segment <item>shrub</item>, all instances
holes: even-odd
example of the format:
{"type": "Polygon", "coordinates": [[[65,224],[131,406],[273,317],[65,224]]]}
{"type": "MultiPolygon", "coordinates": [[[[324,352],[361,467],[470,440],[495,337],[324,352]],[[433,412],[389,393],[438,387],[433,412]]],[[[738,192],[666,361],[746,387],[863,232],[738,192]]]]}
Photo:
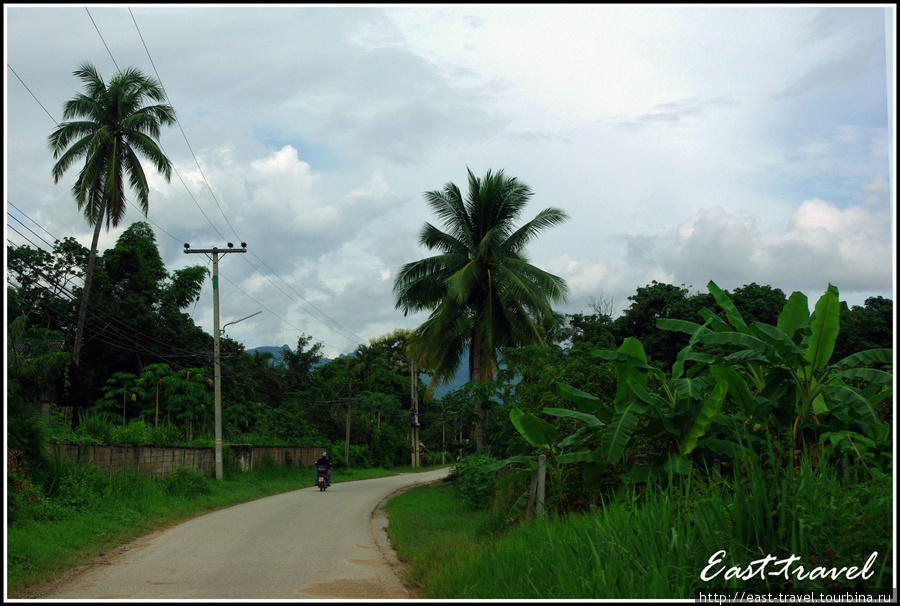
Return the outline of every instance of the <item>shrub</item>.
{"type": "Polygon", "coordinates": [[[486,509],[490,504],[494,489],[496,473],[485,470],[488,465],[496,460],[487,455],[469,455],[457,464],[451,471],[454,480],[459,493],[466,502],[475,509],[486,509]]]}
{"type": "Polygon", "coordinates": [[[375,432],[372,442],[372,461],[386,469],[392,469],[396,466],[408,463],[410,456],[410,450],[411,446],[404,432],[397,428],[385,424],[375,432]]]}
{"type": "Polygon", "coordinates": [[[147,444],[162,446],[169,446],[181,444],[185,442],[184,432],[181,427],[174,425],[161,425],[154,427],[147,427],[146,433],[147,439],[147,444]]]}
{"type": "Polygon", "coordinates": [[[60,506],[66,508],[77,511],[87,510],[98,506],[109,484],[109,478],[105,472],[93,463],[75,462],[64,465],[65,472],[59,485],[57,500],[60,506]]]}
{"type": "Polygon", "coordinates": [[[106,413],[97,409],[93,409],[88,411],[82,411],[79,415],[79,420],[74,432],[77,440],[82,441],[92,441],[103,444],[112,443],[112,437],[116,426],[109,419],[106,413]]]}
{"type": "Polygon", "coordinates": [[[9,524],[14,524],[30,520],[39,520],[47,517],[51,508],[51,504],[40,487],[34,484],[29,478],[27,463],[22,459],[20,451],[7,449],[7,511],[9,524]]]}
{"type": "Polygon", "coordinates": [[[125,426],[120,427],[114,430],[112,434],[113,443],[139,445],[147,444],[149,440],[149,429],[143,420],[132,420],[125,426]]]}
{"type": "Polygon", "coordinates": [[[267,453],[264,456],[258,468],[258,472],[265,474],[274,472],[278,470],[279,466],[271,455],[267,453]]]}
{"type": "Polygon", "coordinates": [[[341,468],[364,469],[368,469],[373,467],[372,453],[368,445],[355,445],[351,444],[349,450],[349,461],[345,460],[345,444],[342,440],[334,443],[331,448],[326,451],[329,453],[329,458],[335,466],[341,468]]]}
{"type": "Polygon", "coordinates": [[[164,480],[166,493],[172,496],[179,496],[187,498],[193,497],[202,494],[209,494],[212,490],[207,477],[202,472],[184,467],[176,467],[164,480]]]}

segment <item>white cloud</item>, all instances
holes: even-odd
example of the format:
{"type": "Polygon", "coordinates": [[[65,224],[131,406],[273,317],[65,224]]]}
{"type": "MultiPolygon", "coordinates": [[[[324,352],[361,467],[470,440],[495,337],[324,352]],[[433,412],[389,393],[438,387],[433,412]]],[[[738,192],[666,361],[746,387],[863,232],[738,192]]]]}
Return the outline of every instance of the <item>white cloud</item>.
{"type": "MultiPolygon", "coordinates": [[[[71,71],[89,59],[108,77],[116,63],[158,72],[178,113],[180,128],[165,129],[161,141],[179,171],[168,184],[151,172],[150,216],[168,269],[207,262],[201,256],[183,254],[183,241],[198,249],[243,239],[252,253],[228,256],[219,269],[230,281],[222,320],[241,318],[266,306],[269,311],[228,329],[249,347],[295,342],[300,330],[343,352],[355,346],[315,317],[314,305],[364,339],[421,321],[394,311],[391,286],[401,265],[430,254],[417,244],[422,223],[434,220],[421,196],[451,181],[465,188],[467,166],[477,174],[502,169],[531,186],[535,195],[522,220],[553,204],[569,212],[572,220],[541,235],[528,249],[532,262],[567,279],[573,294],[564,312],[585,312],[590,298],[613,298],[617,312],[628,305],[627,297],[653,280],[703,288],[711,278],[730,289],[753,281],[791,290],[822,291],[829,281],[860,298],[892,293],[892,105],[886,94],[893,68],[886,65],[885,20],[893,24],[894,8],[542,5],[144,7],[133,10],[141,36],[125,7],[74,7],[5,7],[7,61],[29,88],[11,77],[6,88],[6,198],[56,237],[77,236],[87,247],[92,232],[69,195],[74,172],[54,186],[46,141],[64,101],[80,89],[71,71]]],[[[211,332],[210,293],[205,288],[194,317],[211,332]]],[[[140,214],[129,208],[125,225],[101,236],[103,250],[140,214]]]]}
{"type": "MultiPolygon", "coordinates": [[[[883,203],[875,205],[867,195],[869,202],[842,209],[833,203],[819,199],[803,201],[781,231],[759,233],[752,217],[740,217],[727,213],[719,206],[705,210],[678,227],[663,257],[665,267],[671,271],[676,280],[705,284],[711,278],[721,286],[731,288],[753,282],[768,284],[788,290],[821,290],[831,283],[848,292],[875,291],[892,280],[891,262],[892,248],[887,206],[883,203]]],[[[884,190],[879,179],[862,187],[863,193],[884,190]]]]}

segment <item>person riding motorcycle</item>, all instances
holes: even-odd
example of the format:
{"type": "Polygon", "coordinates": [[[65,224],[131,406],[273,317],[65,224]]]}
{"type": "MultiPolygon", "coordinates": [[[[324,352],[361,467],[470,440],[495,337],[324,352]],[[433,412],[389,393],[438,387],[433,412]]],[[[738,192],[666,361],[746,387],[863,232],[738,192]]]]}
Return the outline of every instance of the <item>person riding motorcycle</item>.
{"type": "Polygon", "coordinates": [[[318,471],[320,466],[327,467],[327,477],[326,481],[329,486],[332,480],[332,474],[331,470],[333,466],[327,456],[327,452],[323,452],[321,457],[316,461],[315,465],[318,471]]]}

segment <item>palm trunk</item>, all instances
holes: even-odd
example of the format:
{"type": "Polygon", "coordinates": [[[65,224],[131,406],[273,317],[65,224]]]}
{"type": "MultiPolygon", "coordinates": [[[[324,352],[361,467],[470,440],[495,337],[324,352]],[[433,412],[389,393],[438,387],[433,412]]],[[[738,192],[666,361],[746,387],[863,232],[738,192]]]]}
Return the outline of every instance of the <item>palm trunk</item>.
{"type": "Polygon", "coordinates": [[[106,200],[104,199],[100,212],[97,217],[87,266],[85,274],[84,285],[79,310],[73,354],[73,363],[77,367],[79,363],[80,351],[82,345],[84,325],[86,319],[87,307],[97,253],[100,231],[101,231],[103,218],[106,210],[106,200]]]}
{"type": "MultiPolygon", "coordinates": [[[[470,358],[469,362],[470,374],[469,376],[470,382],[487,382],[483,374],[483,368],[482,341],[477,335],[473,334],[470,350],[470,358]]],[[[475,395],[474,409],[476,418],[476,444],[477,452],[481,453],[485,451],[487,447],[487,438],[484,423],[484,417],[485,415],[479,395],[475,395]]]]}

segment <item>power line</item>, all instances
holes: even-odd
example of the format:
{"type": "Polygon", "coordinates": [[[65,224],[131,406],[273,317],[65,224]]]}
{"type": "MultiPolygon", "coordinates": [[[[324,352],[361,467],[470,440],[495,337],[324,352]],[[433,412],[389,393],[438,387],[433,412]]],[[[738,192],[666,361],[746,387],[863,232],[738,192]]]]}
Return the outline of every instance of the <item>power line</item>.
{"type": "MultiPolygon", "coordinates": [[[[247,259],[252,268],[256,271],[274,286],[284,295],[290,300],[296,304],[305,312],[321,323],[327,328],[339,336],[359,345],[365,344],[365,340],[360,337],[329,316],[307,299],[285,280],[279,275],[262,259],[251,250],[251,254],[275,277],[283,283],[310,307],[320,314],[322,319],[304,307],[304,305],[290,296],[279,287],[264,273],[247,259]],[[322,317],[329,321],[342,332],[340,332],[331,326],[322,317]]],[[[236,236],[238,236],[237,232],[231,224],[216,197],[192,149],[185,133],[179,121],[176,116],[176,121],[187,146],[213,199],[226,222],[236,236]]],[[[220,237],[224,240],[225,238],[215,225],[206,214],[177,169],[173,164],[173,168],[181,181],[186,191],[203,216],[220,237]]],[[[129,9],[131,16],[154,71],[156,74],[167,100],[171,103],[149,51],[131,10],[129,9]]],[[[9,69],[13,72],[25,88],[53,121],[58,125],[60,125],[47,110],[36,96],[32,92],[14,70],[8,65],[9,69]]],[[[96,23],[91,16],[90,11],[86,9],[86,12],[118,70],[118,66],[96,23]]],[[[145,215],[144,218],[157,228],[174,240],[179,242],[181,241],[145,215]]],[[[303,331],[282,318],[267,308],[266,309],[271,313],[293,328],[303,331]]],[[[331,344],[325,343],[327,345],[340,351],[342,349],[331,344]]],[[[140,212],[141,211],[129,201],[127,202],[134,207],[140,212]]],[[[242,290],[240,291],[249,297],[247,293],[242,290]]],[[[251,297],[250,298],[258,303],[259,302],[251,297]]]]}
{"type": "Polygon", "coordinates": [[[59,125],[56,120],[38,99],[30,89],[18,75],[12,67],[7,63],[7,66],[13,73],[23,86],[29,93],[55,124],[59,125]]]}
{"type": "MultiPolygon", "coordinates": [[[[143,333],[131,326],[126,325],[117,318],[110,315],[89,302],[88,313],[94,318],[106,322],[105,328],[111,333],[119,337],[130,345],[124,349],[143,348],[146,353],[162,357],[170,356],[181,357],[199,357],[198,353],[178,348],[173,348],[168,344],[143,333]],[[146,343],[164,348],[169,348],[165,353],[154,350],[134,339],[135,336],[143,338],[146,343]],[[181,354],[172,352],[182,352],[181,354]]],[[[79,299],[70,289],[56,281],[30,262],[14,248],[8,248],[7,252],[21,260],[23,264],[33,271],[49,285],[54,286],[56,290],[71,301],[75,302],[79,299]]],[[[62,317],[71,323],[75,315],[74,310],[66,317],[62,317]]],[[[93,336],[98,337],[103,333],[98,331],[93,333],[93,336]]],[[[36,283],[35,288],[40,289],[45,289],[36,283]]],[[[25,239],[31,242],[16,230],[12,228],[17,233],[25,239]]],[[[109,344],[114,344],[108,341],[103,341],[109,344]]]]}
{"type": "Polygon", "coordinates": [[[103,44],[111,58],[115,66],[117,71],[119,70],[118,64],[116,62],[114,58],[99,29],[93,19],[87,7],[84,7],[99,36],[103,44]]]}
{"type": "MultiPolygon", "coordinates": [[[[176,117],[176,123],[178,125],[190,153],[196,164],[201,176],[206,184],[209,191],[215,203],[226,222],[231,229],[237,239],[241,240],[226,216],[203,172],[202,168],[194,153],[180,122],[176,117]]],[[[129,7],[129,11],[140,39],[144,47],[151,65],[162,88],[167,101],[172,105],[171,99],[168,96],[167,92],[160,76],[144,39],[133,14],[129,7]]],[[[224,236],[216,230],[224,240],[224,236]]]]}
{"type": "MultiPolygon", "coordinates": [[[[314,309],[337,326],[353,337],[351,341],[356,340],[357,344],[365,344],[365,341],[344,327],[338,322],[331,318],[310,302],[292,287],[251,250],[249,252],[261,262],[271,273],[277,277],[290,288],[302,299],[314,309]]],[[[203,172],[199,162],[194,154],[186,135],[179,121],[176,116],[176,121],[191,154],[209,191],[227,224],[231,229],[237,239],[241,239],[225,214],[203,172]]],[[[158,80],[170,105],[172,104],[170,100],[143,36],[133,14],[129,8],[130,13],[136,29],[158,80]]],[[[262,275],[268,279],[265,275],[254,266],[246,258],[244,259],[262,275]]],[[[340,335],[346,337],[346,335],[340,335]]]]}

